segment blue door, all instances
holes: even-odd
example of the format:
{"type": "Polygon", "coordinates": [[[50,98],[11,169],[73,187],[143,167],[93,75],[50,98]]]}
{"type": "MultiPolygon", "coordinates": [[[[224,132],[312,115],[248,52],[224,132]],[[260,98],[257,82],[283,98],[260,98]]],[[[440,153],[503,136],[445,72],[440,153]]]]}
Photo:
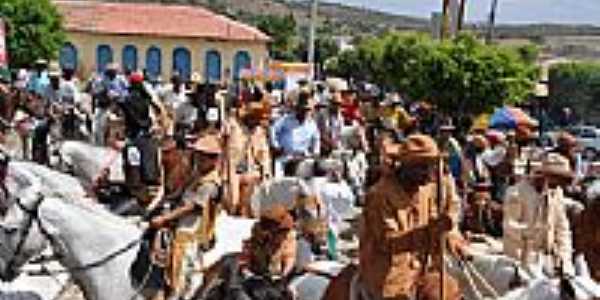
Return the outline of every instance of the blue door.
{"type": "Polygon", "coordinates": [[[96,59],[97,67],[98,72],[104,72],[105,69],[108,64],[113,62],[113,54],[112,49],[110,46],[106,45],[99,45],[97,49],[97,55],[96,59]]]}
{"type": "Polygon", "coordinates": [[[173,70],[179,72],[180,76],[184,79],[188,80],[190,78],[191,70],[191,58],[189,50],[185,48],[178,48],[174,50],[173,57],[173,70]]]}
{"type": "Polygon", "coordinates": [[[236,81],[240,79],[241,71],[245,69],[249,69],[252,67],[251,64],[251,59],[250,54],[246,51],[240,51],[238,52],[237,52],[234,58],[234,80],[237,80],[236,81]]]}
{"type": "Polygon", "coordinates": [[[162,62],[161,57],[161,51],[158,47],[152,46],[147,50],[146,59],[146,69],[148,76],[152,79],[156,79],[161,73],[161,66],[162,62]]]}
{"type": "Polygon", "coordinates": [[[78,57],[77,50],[74,46],[74,45],[70,43],[66,43],[62,48],[60,52],[59,61],[60,67],[63,69],[69,69],[76,70],[77,68],[78,57]]]}
{"type": "Polygon", "coordinates": [[[215,50],[211,50],[206,53],[206,63],[205,78],[210,82],[219,82],[221,79],[221,57],[219,52],[215,50]]]}
{"type": "Polygon", "coordinates": [[[123,69],[126,70],[133,71],[137,70],[137,48],[132,45],[128,45],[123,48],[122,57],[123,62],[122,60],[123,69]]]}

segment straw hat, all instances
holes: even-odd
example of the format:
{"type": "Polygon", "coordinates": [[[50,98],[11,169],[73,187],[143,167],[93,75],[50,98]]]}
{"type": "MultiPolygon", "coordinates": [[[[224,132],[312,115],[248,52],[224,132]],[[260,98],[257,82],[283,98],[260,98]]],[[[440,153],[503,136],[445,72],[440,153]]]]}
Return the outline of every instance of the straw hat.
{"type": "Polygon", "coordinates": [[[294,221],[292,217],[286,208],[282,205],[274,205],[268,210],[261,214],[261,219],[266,220],[272,221],[278,224],[280,228],[285,229],[292,229],[294,226],[294,221]]]}
{"type": "Polygon", "coordinates": [[[202,81],[202,76],[197,72],[193,72],[190,78],[190,81],[193,83],[201,83],[202,81]]]}
{"type": "Polygon", "coordinates": [[[210,134],[199,138],[190,146],[193,150],[207,154],[213,154],[217,155],[222,153],[221,145],[221,141],[216,135],[210,134]]]}
{"type": "Polygon", "coordinates": [[[114,71],[118,71],[119,67],[120,66],[116,63],[110,63],[108,64],[107,64],[105,69],[108,70],[114,71]]]}
{"type": "Polygon", "coordinates": [[[567,179],[574,178],[575,175],[570,166],[569,160],[563,156],[557,153],[549,153],[544,159],[541,164],[541,168],[535,171],[538,175],[549,176],[555,176],[565,178],[567,179]]]}
{"type": "Polygon", "coordinates": [[[484,136],[480,135],[474,135],[472,138],[472,144],[476,147],[480,149],[483,149],[488,148],[489,144],[488,140],[484,136]]]}
{"type": "Polygon", "coordinates": [[[61,75],[61,71],[60,66],[58,62],[53,61],[53,62],[50,63],[48,69],[48,76],[53,77],[60,77],[61,75]]]}
{"type": "Polygon", "coordinates": [[[399,145],[398,150],[398,160],[405,162],[424,161],[434,160],[440,158],[440,152],[436,142],[429,136],[420,134],[415,134],[407,137],[403,143],[399,145]]]}

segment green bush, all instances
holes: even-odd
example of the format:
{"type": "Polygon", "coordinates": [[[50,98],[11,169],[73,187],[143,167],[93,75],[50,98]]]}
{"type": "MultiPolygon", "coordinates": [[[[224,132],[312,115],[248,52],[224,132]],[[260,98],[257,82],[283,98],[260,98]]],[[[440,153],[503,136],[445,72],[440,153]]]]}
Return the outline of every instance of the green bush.
{"type": "Polygon", "coordinates": [[[534,47],[522,48],[514,48],[486,45],[470,35],[461,35],[454,40],[441,42],[432,39],[426,34],[389,33],[381,37],[364,40],[354,51],[341,53],[329,69],[332,75],[370,81],[389,88],[403,92],[413,100],[427,100],[438,106],[442,112],[459,117],[468,116],[490,111],[497,106],[516,103],[529,97],[538,79],[539,71],[534,62],[538,52],[534,47]]]}

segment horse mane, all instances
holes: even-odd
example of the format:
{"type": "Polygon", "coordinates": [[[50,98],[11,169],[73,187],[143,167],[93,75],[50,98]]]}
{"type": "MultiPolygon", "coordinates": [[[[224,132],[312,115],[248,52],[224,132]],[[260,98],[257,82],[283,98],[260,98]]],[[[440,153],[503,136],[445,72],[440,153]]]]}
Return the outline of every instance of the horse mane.
{"type": "Polygon", "coordinates": [[[66,204],[87,212],[97,217],[107,221],[123,223],[124,224],[134,225],[122,217],[114,214],[110,212],[104,207],[96,202],[91,198],[85,198],[78,200],[70,199],[63,197],[52,197],[55,199],[66,204]]]}

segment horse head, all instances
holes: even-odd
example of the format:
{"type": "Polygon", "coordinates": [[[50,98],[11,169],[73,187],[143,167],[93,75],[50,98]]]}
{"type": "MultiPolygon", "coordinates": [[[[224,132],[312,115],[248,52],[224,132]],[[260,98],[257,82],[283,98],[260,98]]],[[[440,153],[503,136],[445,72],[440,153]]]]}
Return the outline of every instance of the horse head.
{"type": "Polygon", "coordinates": [[[36,193],[31,193],[24,197],[16,199],[13,203],[7,205],[0,219],[0,278],[4,281],[11,281],[18,277],[20,270],[29,260],[38,255],[48,246],[47,232],[41,227],[42,221],[40,218],[39,208],[43,201],[43,197],[36,193]]]}

